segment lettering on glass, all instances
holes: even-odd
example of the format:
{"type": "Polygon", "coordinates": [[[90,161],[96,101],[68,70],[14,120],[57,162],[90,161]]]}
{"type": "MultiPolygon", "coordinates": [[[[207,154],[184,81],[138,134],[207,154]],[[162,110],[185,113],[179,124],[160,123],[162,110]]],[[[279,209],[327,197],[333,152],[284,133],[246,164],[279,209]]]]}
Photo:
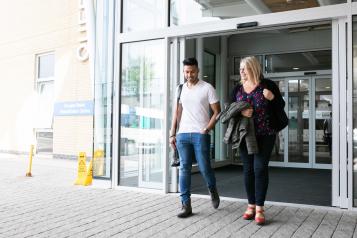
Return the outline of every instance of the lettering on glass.
{"type": "MultiPolygon", "coordinates": [[[[87,41],[88,41],[86,37],[82,38],[84,37],[78,39],[79,46],[77,48],[76,53],[77,59],[83,62],[85,62],[89,57],[88,46],[87,41]]],[[[79,0],[79,7],[78,30],[81,35],[84,34],[86,34],[86,27],[87,23],[86,20],[85,11],[84,0],[79,0]]]]}

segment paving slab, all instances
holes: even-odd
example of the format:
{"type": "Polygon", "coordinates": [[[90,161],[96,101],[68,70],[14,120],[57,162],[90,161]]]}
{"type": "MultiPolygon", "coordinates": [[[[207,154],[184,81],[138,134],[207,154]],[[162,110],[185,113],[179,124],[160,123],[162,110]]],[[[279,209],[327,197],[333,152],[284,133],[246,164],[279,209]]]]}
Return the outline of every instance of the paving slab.
{"type": "Polygon", "coordinates": [[[35,158],[33,165],[33,177],[25,177],[28,162],[25,157],[0,155],[0,226],[0,237],[57,237],[91,237],[95,238],[114,237],[217,237],[253,237],[258,238],[271,237],[275,238],[304,237],[322,238],[327,237],[357,237],[356,225],[357,221],[357,212],[339,209],[308,206],[300,206],[267,202],[265,207],[267,222],[265,226],[257,226],[254,221],[247,221],[242,219],[242,215],[246,208],[245,200],[222,198],[219,209],[214,209],[208,196],[192,196],[193,216],[186,219],[178,219],[177,214],[181,208],[179,195],[135,190],[114,189],[92,186],[85,187],[73,185],[76,174],[76,161],[35,158]]]}

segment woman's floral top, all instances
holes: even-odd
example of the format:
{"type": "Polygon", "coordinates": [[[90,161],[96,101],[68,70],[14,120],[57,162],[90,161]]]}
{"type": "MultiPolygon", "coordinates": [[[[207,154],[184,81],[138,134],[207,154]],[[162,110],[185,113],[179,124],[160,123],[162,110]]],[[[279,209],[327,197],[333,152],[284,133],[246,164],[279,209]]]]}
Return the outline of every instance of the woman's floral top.
{"type": "Polygon", "coordinates": [[[254,110],[252,117],[253,117],[255,129],[255,134],[258,135],[272,135],[276,133],[274,129],[270,126],[269,120],[268,105],[268,100],[264,98],[263,92],[264,88],[260,85],[258,85],[252,92],[248,93],[245,92],[243,86],[241,86],[236,95],[236,101],[245,101],[249,103],[252,107],[254,110]]]}

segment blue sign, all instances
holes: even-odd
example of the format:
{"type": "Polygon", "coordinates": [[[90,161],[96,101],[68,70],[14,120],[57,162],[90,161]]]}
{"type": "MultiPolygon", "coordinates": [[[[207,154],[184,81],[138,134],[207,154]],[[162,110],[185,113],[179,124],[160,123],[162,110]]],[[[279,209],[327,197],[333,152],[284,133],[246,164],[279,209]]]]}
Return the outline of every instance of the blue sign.
{"type": "Polygon", "coordinates": [[[78,116],[93,115],[93,107],[94,109],[93,101],[76,101],[72,102],[61,102],[55,103],[54,108],[54,116],[78,116]]]}

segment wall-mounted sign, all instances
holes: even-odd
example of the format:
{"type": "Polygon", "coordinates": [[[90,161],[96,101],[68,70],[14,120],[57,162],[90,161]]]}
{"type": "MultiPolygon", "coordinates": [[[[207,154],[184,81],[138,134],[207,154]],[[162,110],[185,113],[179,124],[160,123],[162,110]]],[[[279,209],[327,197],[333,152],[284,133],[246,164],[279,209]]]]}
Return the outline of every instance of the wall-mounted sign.
{"type": "Polygon", "coordinates": [[[93,110],[94,106],[93,101],[76,101],[72,102],[59,102],[55,103],[54,108],[54,116],[82,116],[93,115],[93,110]]]}

